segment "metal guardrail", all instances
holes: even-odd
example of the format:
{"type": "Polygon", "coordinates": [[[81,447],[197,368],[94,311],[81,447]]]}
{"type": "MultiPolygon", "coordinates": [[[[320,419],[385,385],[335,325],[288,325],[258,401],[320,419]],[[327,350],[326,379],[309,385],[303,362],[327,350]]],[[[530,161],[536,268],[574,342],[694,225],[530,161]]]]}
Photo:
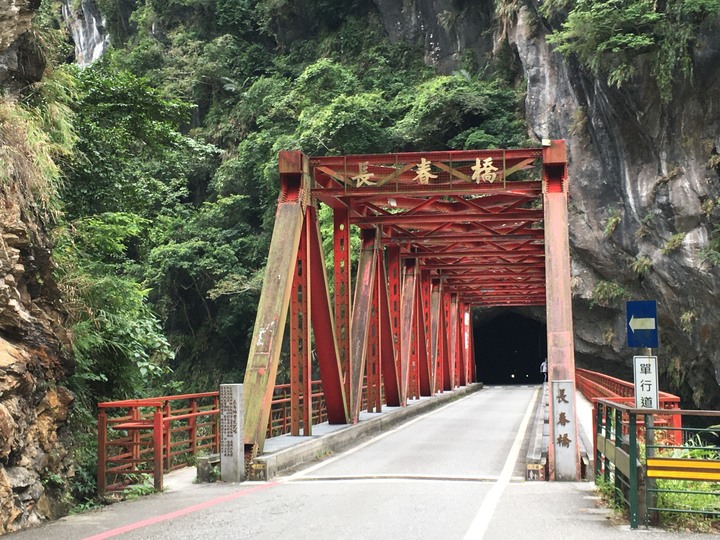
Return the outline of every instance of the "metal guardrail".
{"type": "MultiPolygon", "coordinates": [[[[600,399],[607,399],[614,402],[631,406],[635,405],[634,390],[634,384],[602,373],[576,368],[576,387],[593,405],[593,433],[596,433],[597,427],[595,423],[597,411],[596,402],[600,399]]],[[[682,433],[677,429],[681,427],[681,415],[671,414],[657,419],[659,425],[668,425],[673,429],[668,432],[673,441],[678,444],[682,443],[681,437],[682,433]]],[[[659,397],[660,409],[676,410],[680,408],[680,397],[660,390],[659,397]]],[[[640,426],[644,425],[643,420],[639,420],[640,426]]]]}
{"type": "Polygon", "coordinates": [[[672,415],[681,417],[716,418],[720,421],[720,411],[688,411],[676,409],[638,409],[606,399],[598,399],[596,403],[595,434],[595,469],[596,483],[611,486],[615,503],[628,509],[631,528],[636,529],[641,522],[647,525],[659,514],[692,514],[720,517],[720,447],[711,442],[717,438],[716,428],[696,428],[677,426],[657,421],[672,415]],[[670,433],[680,433],[679,437],[670,433]]]}
{"type": "MultiPolygon", "coordinates": [[[[98,492],[102,494],[112,491],[121,491],[144,475],[153,475],[154,488],[160,492],[163,487],[163,474],[188,465],[198,452],[215,453],[219,451],[219,391],[184,395],[98,403],[98,492]]],[[[289,433],[298,434],[298,426],[293,424],[294,415],[292,408],[291,384],[276,385],[272,401],[271,413],[268,424],[268,437],[275,437],[289,433]]],[[[312,425],[327,421],[324,395],[321,380],[312,381],[312,425]]],[[[367,389],[363,387],[363,407],[367,406],[367,389]]],[[[382,384],[380,390],[384,402],[382,384]]]]}
{"type": "Polygon", "coordinates": [[[200,451],[217,452],[219,445],[219,433],[217,423],[219,412],[219,392],[210,392],[134,400],[98,403],[98,490],[100,494],[110,491],[118,491],[137,481],[143,475],[152,474],[154,482],[154,488],[159,491],[163,488],[163,473],[186,466],[190,458],[200,451]]]}
{"type": "MultiPolygon", "coordinates": [[[[291,391],[291,384],[284,384],[280,385],[276,385],[273,395],[270,417],[267,430],[267,436],[268,438],[290,433],[297,435],[299,434],[299,421],[294,427],[293,419],[300,415],[293,414],[293,410],[291,391]]],[[[327,420],[324,395],[322,388],[322,380],[311,381],[312,415],[312,424],[315,425],[323,422],[327,420]]]]}

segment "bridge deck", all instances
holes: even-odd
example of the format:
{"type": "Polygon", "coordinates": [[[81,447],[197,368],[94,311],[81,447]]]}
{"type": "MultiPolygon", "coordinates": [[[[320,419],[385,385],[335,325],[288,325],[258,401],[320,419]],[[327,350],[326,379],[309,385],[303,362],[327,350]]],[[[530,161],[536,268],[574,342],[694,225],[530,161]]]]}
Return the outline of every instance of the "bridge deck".
{"type": "MultiPolygon", "coordinates": [[[[606,511],[597,507],[591,483],[524,482],[522,447],[532,429],[525,421],[532,416],[539,387],[490,387],[482,390],[392,429],[348,451],[331,456],[295,474],[267,482],[248,482],[241,484],[193,484],[191,477],[184,483],[168,479],[166,492],[64,519],[41,528],[8,536],[13,540],[100,538],[154,539],[227,538],[275,539],[280,538],[465,538],[624,538],[631,532],[608,521],[606,511]]],[[[645,532],[644,538],[699,538],[703,536],[645,532]]],[[[579,407],[578,414],[583,423],[591,423],[587,407],[579,407]]]]}

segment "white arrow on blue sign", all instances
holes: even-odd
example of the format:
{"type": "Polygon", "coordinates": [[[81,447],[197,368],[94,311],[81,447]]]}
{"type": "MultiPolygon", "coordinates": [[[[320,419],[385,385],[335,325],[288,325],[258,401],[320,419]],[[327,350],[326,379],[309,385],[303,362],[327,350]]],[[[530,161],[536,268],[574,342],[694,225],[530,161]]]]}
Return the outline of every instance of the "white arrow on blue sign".
{"type": "Polygon", "coordinates": [[[626,304],[627,328],[627,341],[628,347],[658,348],[658,337],[657,314],[656,301],[651,301],[628,301],[626,304]]]}

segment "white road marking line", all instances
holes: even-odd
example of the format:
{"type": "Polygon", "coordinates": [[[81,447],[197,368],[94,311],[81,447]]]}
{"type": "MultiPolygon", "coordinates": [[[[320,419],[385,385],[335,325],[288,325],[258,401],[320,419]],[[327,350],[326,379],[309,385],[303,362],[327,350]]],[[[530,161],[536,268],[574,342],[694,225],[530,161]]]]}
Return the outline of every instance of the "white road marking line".
{"type": "Polygon", "coordinates": [[[534,412],[537,396],[539,390],[536,389],[527,409],[499,478],[485,497],[477,513],[464,537],[465,540],[479,540],[483,538],[487,530],[501,496],[509,483],[518,457],[529,421],[534,412]]]}
{"type": "MultiPolygon", "coordinates": [[[[362,480],[384,480],[422,482],[426,481],[431,482],[472,482],[493,483],[498,481],[499,476],[495,475],[477,476],[428,475],[426,474],[387,474],[379,473],[375,474],[324,476],[309,476],[296,478],[292,481],[297,482],[346,482],[362,480]]],[[[515,482],[525,481],[525,477],[512,477],[515,482]]]]}

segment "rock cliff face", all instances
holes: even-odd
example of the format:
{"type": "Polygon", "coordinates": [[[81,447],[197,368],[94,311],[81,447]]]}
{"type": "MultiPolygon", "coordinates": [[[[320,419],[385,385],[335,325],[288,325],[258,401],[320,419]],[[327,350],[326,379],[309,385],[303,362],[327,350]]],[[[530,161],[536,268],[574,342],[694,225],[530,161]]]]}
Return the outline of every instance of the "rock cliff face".
{"type": "Polygon", "coordinates": [[[31,28],[34,11],[40,7],[40,0],[0,0],[0,89],[3,93],[15,91],[31,82],[39,80],[45,67],[44,62],[40,56],[35,50],[28,38],[28,32],[31,28]]]}
{"type": "MultiPolygon", "coordinates": [[[[62,354],[64,333],[59,323],[62,313],[58,306],[59,294],[54,283],[49,249],[31,198],[23,185],[20,159],[2,163],[4,179],[0,186],[0,356],[0,534],[34,524],[46,518],[57,518],[66,511],[61,502],[66,478],[72,474],[66,439],[65,427],[73,397],[70,391],[58,384],[73,368],[71,361],[62,354]]],[[[28,59],[26,33],[32,16],[31,5],[0,1],[0,59],[15,58],[14,69],[0,66],[0,88],[3,94],[11,94],[19,81],[38,80],[42,72],[33,75],[24,69],[22,59],[28,59]]],[[[0,139],[5,157],[23,153],[21,137],[11,124],[0,121],[0,139]]]]}
{"type": "MultiPolygon", "coordinates": [[[[527,2],[516,13],[507,15],[502,34],[496,30],[494,46],[509,45],[527,83],[525,109],[529,132],[534,138],[567,138],[570,158],[570,223],[577,364],[592,368],[602,367],[627,377],[634,351],[625,347],[624,299],[657,299],[661,343],[658,351],[662,387],[681,395],[687,404],[711,409],[720,406],[720,335],[711,330],[718,325],[720,273],[700,256],[713,234],[713,220],[717,220],[720,182],[716,156],[720,151],[720,41],[708,36],[694,52],[694,80],[677,83],[671,103],[663,104],[650,77],[641,73],[633,84],[617,91],[591,76],[574,62],[554,53],[544,39],[551,28],[537,13],[536,2],[527,2]],[[602,286],[617,297],[602,299],[602,286]]],[[[486,49],[481,38],[492,26],[477,27],[486,21],[493,2],[474,3],[446,0],[375,0],[388,34],[398,39],[412,39],[426,46],[426,55],[436,57],[443,70],[452,69],[468,47],[486,49]],[[443,36],[439,50],[433,36],[443,36]],[[445,11],[444,24],[436,15],[445,11]]]]}

